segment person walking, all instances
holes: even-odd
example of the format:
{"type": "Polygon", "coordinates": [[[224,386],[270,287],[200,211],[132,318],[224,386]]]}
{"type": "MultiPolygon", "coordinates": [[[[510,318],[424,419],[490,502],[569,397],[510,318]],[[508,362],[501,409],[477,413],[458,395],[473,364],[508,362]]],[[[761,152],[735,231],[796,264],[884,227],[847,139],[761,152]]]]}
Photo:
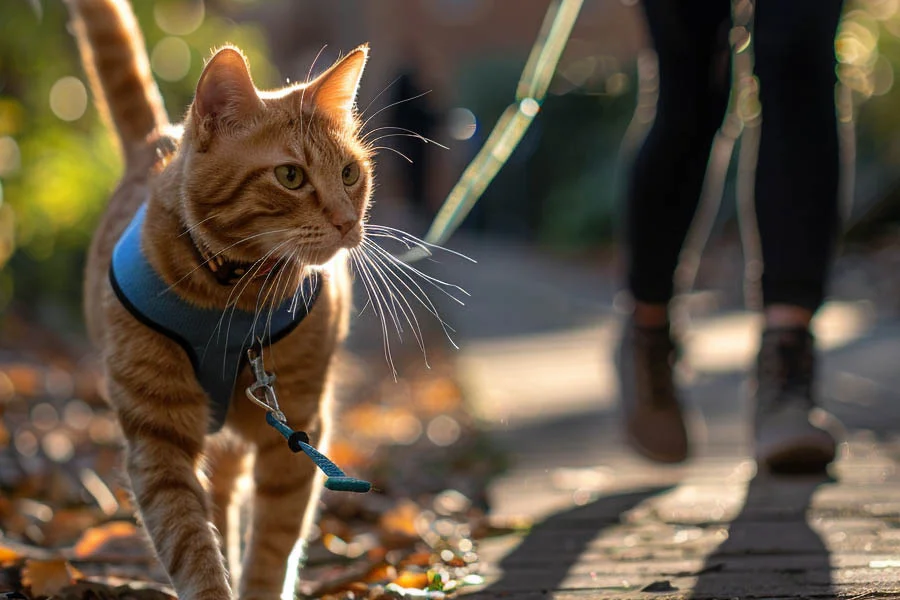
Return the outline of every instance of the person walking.
{"type": "MultiPolygon", "coordinates": [[[[762,289],[764,324],[756,367],[754,440],[757,462],[774,471],[819,471],[835,458],[836,437],[808,420],[815,405],[815,341],[810,329],[811,319],[823,302],[829,268],[834,255],[839,222],[838,184],[839,150],[835,102],[836,64],[834,42],[843,0],[756,0],[754,29],[755,73],[759,81],[762,120],[755,186],[755,203],[763,260],[762,289]]],[[[697,208],[713,139],[725,116],[731,83],[731,57],[728,39],[731,20],[730,0],[643,0],[643,8],[658,58],[659,88],[656,118],[631,168],[626,210],[627,285],[635,304],[619,347],[618,361],[627,436],[633,447],[649,459],[675,464],[689,457],[689,443],[679,396],[673,381],[676,347],[669,325],[669,308],[678,256],[697,208]]]]}

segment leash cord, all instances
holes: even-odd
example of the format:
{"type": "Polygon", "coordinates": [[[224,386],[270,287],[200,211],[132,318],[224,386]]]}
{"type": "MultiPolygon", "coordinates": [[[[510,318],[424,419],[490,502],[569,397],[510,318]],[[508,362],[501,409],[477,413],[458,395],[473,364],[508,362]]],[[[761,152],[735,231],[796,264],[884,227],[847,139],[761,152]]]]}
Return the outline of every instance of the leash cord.
{"type": "MultiPolygon", "coordinates": [[[[583,0],[556,0],[549,5],[539,36],[532,48],[516,89],[515,102],[509,105],[498,120],[485,143],[469,164],[445,200],[424,238],[429,244],[442,245],[456,231],[516,148],[539,111],[560,58],[581,8],[583,0]]],[[[428,252],[421,248],[412,248],[400,258],[408,264],[429,256],[428,252]]]]}
{"type": "Polygon", "coordinates": [[[256,404],[266,410],[266,422],[285,438],[291,451],[295,453],[304,453],[324,472],[327,478],[324,484],[327,489],[335,491],[366,493],[373,489],[369,482],[348,476],[329,458],[309,444],[310,438],[306,432],[293,430],[288,424],[285,416],[279,407],[274,388],[275,374],[264,371],[261,344],[257,347],[251,347],[247,353],[255,380],[246,390],[247,397],[256,404]],[[264,393],[265,399],[259,398],[255,393],[261,389],[264,393]]]}

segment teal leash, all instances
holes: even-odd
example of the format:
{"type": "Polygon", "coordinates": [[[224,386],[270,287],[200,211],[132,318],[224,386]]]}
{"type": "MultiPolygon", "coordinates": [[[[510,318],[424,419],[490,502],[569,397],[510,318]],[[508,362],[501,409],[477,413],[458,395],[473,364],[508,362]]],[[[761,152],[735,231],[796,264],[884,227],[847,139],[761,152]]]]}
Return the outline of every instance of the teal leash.
{"type": "Polygon", "coordinates": [[[273,384],[276,376],[265,371],[261,348],[251,347],[247,354],[255,380],[246,390],[247,397],[256,404],[266,410],[266,422],[282,435],[286,439],[289,449],[295,453],[305,453],[327,476],[324,486],[328,489],[334,491],[365,493],[372,489],[372,485],[366,481],[348,476],[329,458],[309,444],[310,438],[306,432],[292,429],[287,423],[287,419],[279,407],[273,384]],[[256,393],[262,389],[265,398],[260,398],[256,393]]]}

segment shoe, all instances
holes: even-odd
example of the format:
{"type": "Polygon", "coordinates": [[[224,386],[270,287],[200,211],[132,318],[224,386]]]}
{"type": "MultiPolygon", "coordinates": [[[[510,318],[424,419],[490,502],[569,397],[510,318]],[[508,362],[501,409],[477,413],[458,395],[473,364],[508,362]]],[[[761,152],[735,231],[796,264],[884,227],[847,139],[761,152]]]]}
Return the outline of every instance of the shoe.
{"type": "Polygon", "coordinates": [[[821,473],[835,458],[837,441],[831,433],[809,421],[811,412],[816,406],[813,391],[814,367],[814,338],[806,328],[764,330],[758,359],[755,396],[755,453],[758,464],[773,472],[796,473],[821,473]]]}
{"type": "Polygon", "coordinates": [[[680,463],[688,457],[688,439],[683,415],[674,384],[674,368],[678,354],[668,326],[659,328],[642,328],[629,321],[623,332],[617,354],[617,370],[619,378],[625,429],[628,441],[635,450],[647,458],[662,463],[680,463]]]}

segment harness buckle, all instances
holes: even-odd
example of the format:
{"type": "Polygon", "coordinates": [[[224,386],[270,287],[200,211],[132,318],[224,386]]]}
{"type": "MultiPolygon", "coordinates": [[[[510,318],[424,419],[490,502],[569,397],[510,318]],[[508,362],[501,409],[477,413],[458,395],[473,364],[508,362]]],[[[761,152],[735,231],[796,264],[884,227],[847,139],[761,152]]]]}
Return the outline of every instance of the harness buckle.
{"type": "Polygon", "coordinates": [[[280,409],[273,384],[276,378],[274,374],[265,371],[260,340],[259,342],[247,350],[247,355],[255,381],[245,390],[247,398],[271,414],[280,422],[285,423],[287,419],[280,409]],[[257,394],[261,389],[263,393],[263,398],[257,394]]]}

